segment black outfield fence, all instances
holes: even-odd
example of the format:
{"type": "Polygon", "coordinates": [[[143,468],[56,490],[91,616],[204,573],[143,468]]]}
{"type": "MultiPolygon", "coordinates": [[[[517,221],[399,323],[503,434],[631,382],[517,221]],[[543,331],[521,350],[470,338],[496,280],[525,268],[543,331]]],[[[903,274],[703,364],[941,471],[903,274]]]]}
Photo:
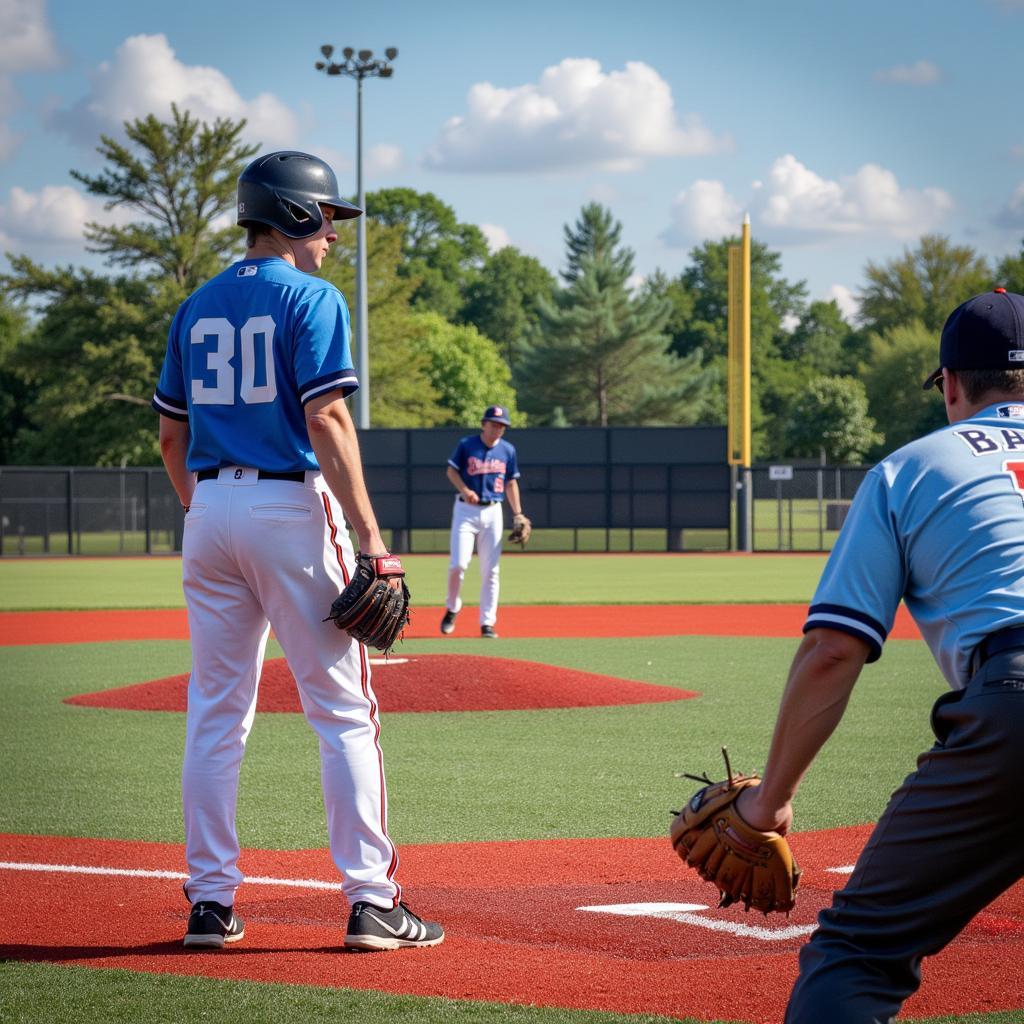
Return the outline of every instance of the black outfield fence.
{"type": "MultiPolygon", "coordinates": [[[[719,427],[517,429],[509,434],[518,451],[524,507],[535,525],[531,550],[720,550],[730,548],[731,476],[726,461],[726,431],[719,427]]],[[[180,549],[182,518],[180,506],[162,468],[89,468],[0,466],[0,555],[9,556],[40,554],[117,554],[171,553],[180,549]]],[[[428,430],[368,430],[359,434],[366,478],[379,523],[397,551],[445,551],[454,493],[445,476],[446,462],[461,437],[473,431],[447,428],[428,430]]]]}
{"type": "MultiPolygon", "coordinates": [[[[731,549],[734,535],[732,499],[736,479],[726,463],[726,431],[717,427],[517,429],[509,435],[518,451],[524,508],[536,527],[529,551],[710,551],[731,549]]],[[[180,550],[183,520],[180,505],[162,468],[89,468],[0,466],[0,552],[3,556],[89,554],[169,554],[180,550]]],[[[386,540],[399,552],[447,552],[453,491],[445,476],[447,459],[467,429],[371,430],[359,434],[367,483],[386,540]]],[[[754,551],[828,551],[841,527],[854,494],[870,466],[821,466],[804,463],[752,467],[754,551]]]]}

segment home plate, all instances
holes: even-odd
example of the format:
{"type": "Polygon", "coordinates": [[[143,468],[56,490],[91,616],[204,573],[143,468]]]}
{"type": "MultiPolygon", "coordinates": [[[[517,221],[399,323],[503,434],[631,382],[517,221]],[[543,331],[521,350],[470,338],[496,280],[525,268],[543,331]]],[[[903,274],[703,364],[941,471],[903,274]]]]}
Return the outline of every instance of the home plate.
{"type": "Polygon", "coordinates": [[[763,941],[783,941],[814,932],[816,925],[805,925],[774,928],[747,925],[743,923],[700,916],[699,912],[709,910],[707,905],[679,903],[629,903],[622,904],[586,906],[575,908],[580,911],[612,914],[620,916],[647,916],[672,920],[714,931],[725,932],[736,936],[753,938],[763,941]]]}

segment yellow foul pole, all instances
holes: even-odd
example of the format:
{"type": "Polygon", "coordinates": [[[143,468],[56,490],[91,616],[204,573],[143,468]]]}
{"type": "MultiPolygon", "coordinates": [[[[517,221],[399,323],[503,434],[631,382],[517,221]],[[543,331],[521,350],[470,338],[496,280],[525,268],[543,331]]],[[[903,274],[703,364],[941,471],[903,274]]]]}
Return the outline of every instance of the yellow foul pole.
{"type": "Polygon", "coordinates": [[[751,300],[750,295],[751,255],[750,220],[747,214],[742,225],[741,245],[728,247],[728,464],[736,467],[736,506],[737,546],[739,550],[752,550],[751,421],[751,300]]]}

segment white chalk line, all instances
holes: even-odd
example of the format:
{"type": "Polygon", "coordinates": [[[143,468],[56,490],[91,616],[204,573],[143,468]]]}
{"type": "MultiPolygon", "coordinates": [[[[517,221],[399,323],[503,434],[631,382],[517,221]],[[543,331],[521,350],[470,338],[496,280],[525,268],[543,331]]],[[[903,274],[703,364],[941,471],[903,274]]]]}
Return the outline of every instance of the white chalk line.
{"type": "MultiPolygon", "coordinates": [[[[0,861],[0,870],[45,872],[179,880],[185,880],[190,876],[186,873],[160,870],[132,869],[98,866],[0,861]]],[[[341,883],[324,881],[313,879],[291,879],[262,876],[245,876],[244,881],[249,884],[266,885],[336,891],[340,891],[344,888],[341,883]]]]}
{"type": "Polygon", "coordinates": [[[625,916],[646,916],[670,920],[714,931],[725,932],[738,937],[752,938],[767,942],[787,940],[809,934],[815,930],[816,925],[790,926],[779,928],[769,928],[704,917],[694,911],[709,910],[706,905],[663,903],[639,903],[635,904],[602,905],[578,907],[576,910],[625,916]]]}

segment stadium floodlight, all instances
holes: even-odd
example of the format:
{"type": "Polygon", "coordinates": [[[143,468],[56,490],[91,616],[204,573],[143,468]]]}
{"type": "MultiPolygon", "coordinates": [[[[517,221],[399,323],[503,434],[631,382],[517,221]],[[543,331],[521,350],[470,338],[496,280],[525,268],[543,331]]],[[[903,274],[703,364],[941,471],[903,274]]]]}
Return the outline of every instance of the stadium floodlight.
{"type": "MultiPolygon", "coordinates": [[[[362,135],[362,79],[370,77],[391,78],[394,70],[388,62],[398,56],[397,47],[389,47],[385,50],[386,60],[374,59],[372,49],[358,50],[358,60],[354,59],[356,52],[352,47],[342,48],[343,61],[333,61],[334,46],[326,44],[319,48],[328,62],[317,61],[314,67],[330,76],[349,76],[357,81],[357,135],[356,152],[357,206],[365,212],[365,196],[363,180],[362,135]]],[[[369,374],[366,219],[365,213],[357,221],[356,284],[356,309],[355,316],[357,332],[356,358],[360,381],[360,386],[356,394],[357,413],[356,421],[360,430],[370,427],[370,387],[369,374]]]]}

